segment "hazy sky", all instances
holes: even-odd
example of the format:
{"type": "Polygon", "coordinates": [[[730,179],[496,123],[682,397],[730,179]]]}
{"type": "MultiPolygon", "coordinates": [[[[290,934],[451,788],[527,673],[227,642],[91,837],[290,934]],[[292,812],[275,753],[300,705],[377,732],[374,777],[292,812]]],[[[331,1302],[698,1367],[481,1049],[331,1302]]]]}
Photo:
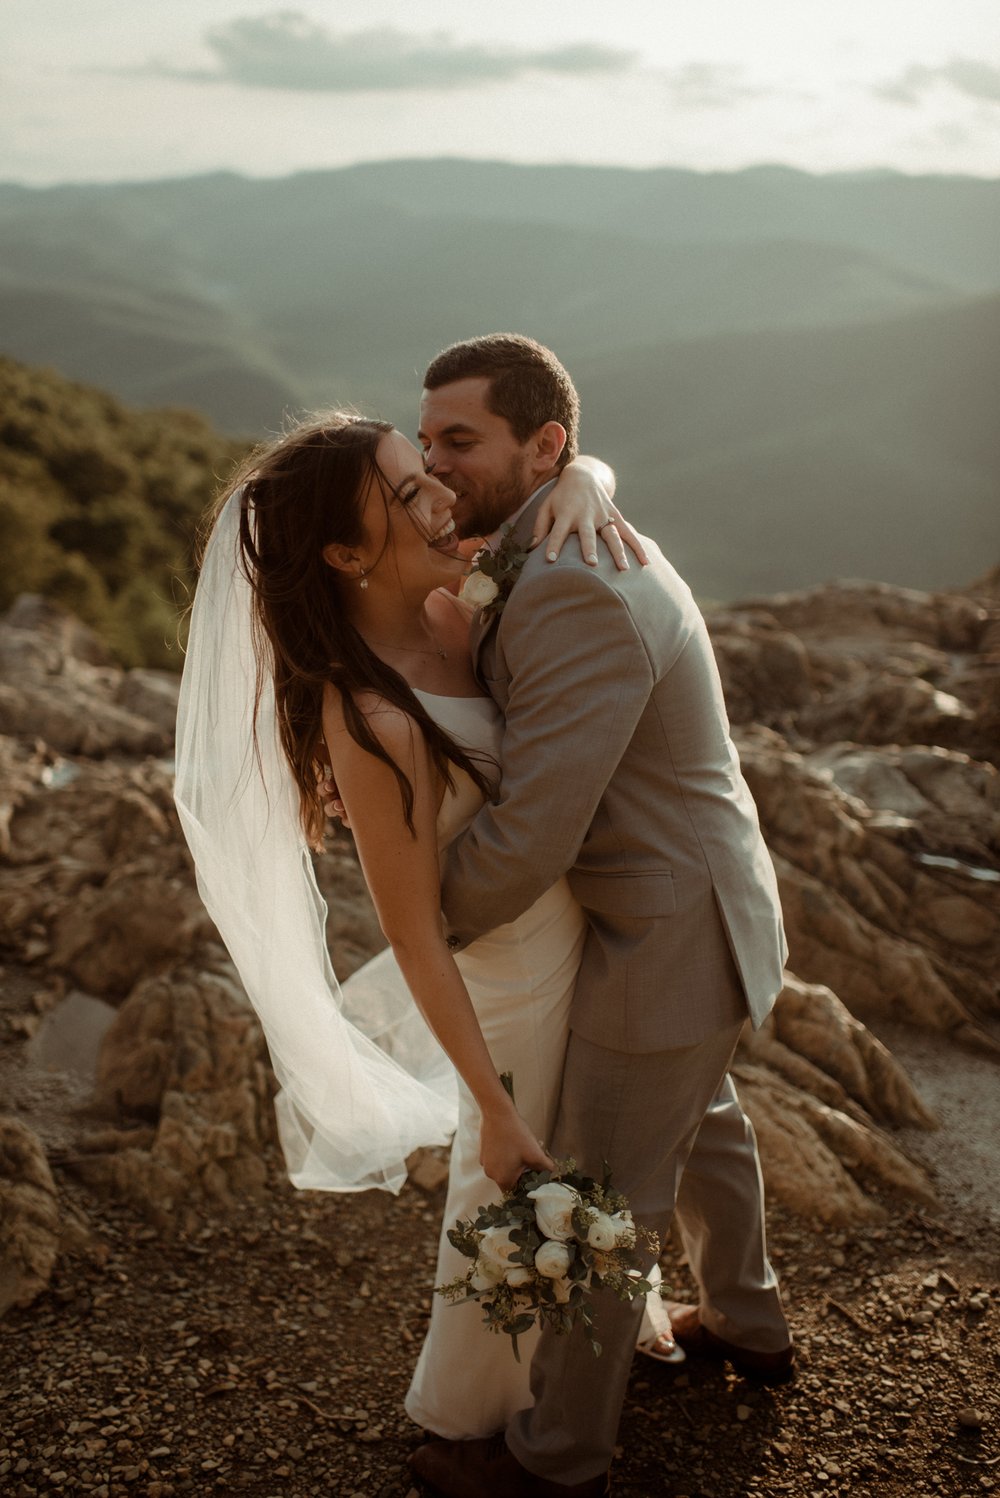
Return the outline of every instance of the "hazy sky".
{"type": "Polygon", "coordinates": [[[726,169],[768,160],[818,171],[888,166],[911,172],[966,172],[1000,177],[1000,3],[996,0],[598,0],[516,0],[488,5],[462,0],[302,0],[285,8],[243,0],[166,0],[158,6],[131,0],[2,0],[4,50],[0,64],[0,179],[31,183],[173,176],[226,168],[267,176],[373,158],[437,155],[726,169]]]}

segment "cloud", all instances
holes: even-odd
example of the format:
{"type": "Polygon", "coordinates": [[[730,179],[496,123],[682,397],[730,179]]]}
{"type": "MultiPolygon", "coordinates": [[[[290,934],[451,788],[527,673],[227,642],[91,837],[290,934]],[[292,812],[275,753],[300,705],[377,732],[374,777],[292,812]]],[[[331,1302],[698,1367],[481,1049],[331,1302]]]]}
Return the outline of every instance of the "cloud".
{"type": "Polygon", "coordinates": [[[960,93],[977,100],[996,104],[1000,103],[1000,68],[979,60],[957,57],[937,68],[914,63],[896,78],[876,87],[874,91],[877,96],[892,102],[912,106],[917,105],[925,94],[938,84],[945,84],[960,93]]]}
{"type": "Polygon", "coordinates": [[[772,90],[743,82],[744,68],[706,63],[692,63],[666,74],[667,86],[674,103],[683,108],[722,108],[767,94],[772,90]]]}
{"type": "Polygon", "coordinates": [[[245,18],[208,29],[204,39],[216,58],[216,68],[183,71],[158,63],[146,70],[173,77],[287,91],[346,92],[458,87],[511,79],[532,71],[575,75],[626,70],[634,63],[635,54],[598,45],[582,44],[532,51],[457,42],[444,32],[417,37],[389,27],[350,33],[336,33],[292,10],[245,18]]]}

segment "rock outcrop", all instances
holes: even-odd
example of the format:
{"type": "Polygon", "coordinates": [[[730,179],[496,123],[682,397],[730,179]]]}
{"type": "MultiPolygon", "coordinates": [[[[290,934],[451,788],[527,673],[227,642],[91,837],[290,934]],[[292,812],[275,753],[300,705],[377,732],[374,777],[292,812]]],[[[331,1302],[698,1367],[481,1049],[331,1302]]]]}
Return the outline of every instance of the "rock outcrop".
{"type": "Polygon", "coordinates": [[[954,1033],[954,1037],[990,1050],[995,1044],[983,1023],[1000,1014],[1000,857],[996,848],[1000,774],[992,765],[975,763],[963,755],[926,749],[879,751],[841,745],[805,756],[760,730],[741,738],[741,757],[778,870],[790,947],[789,967],[808,981],[828,983],[856,1014],[871,1017],[879,1014],[954,1033]],[[860,799],[866,788],[875,805],[860,799]]]}
{"type": "Polygon", "coordinates": [[[237,982],[225,973],[176,968],[136,984],[103,1040],[98,1066],[97,1106],[117,1123],[85,1133],[73,1167],[86,1180],[140,1205],[164,1228],[186,1223],[189,1206],[204,1202],[219,1203],[262,1190],[267,1180],[266,1147],[274,1138],[271,1082],[266,1050],[258,1023],[237,982]]]}
{"type": "MultiPolygon", "coordinates": [[[[866,584],[838,585],[727,608],[710,619],[742,759],[779,872],[791,947],[788,981],[766,1026],[745,1040],[737,1059],[738,1085],[759,1135],[768,1191],[800,1212],[832,1223],[877,1217],[894,1198],[928,1204],[934,1184],[892,1141],[895,1128],[933,1129],[936,1121],[874,1031],[887,1017],[936,1031],[942,1039],[1000,1055],[1000,773],[997,768],[1000,649],[996,599],[984,585],[976,596],[930,595],[866,584]]],[[[63,1162],[91,1186],[137,1202],[163,1227],[182,1224],[241,1193],[266,1189],[274,1150],[270,1071],[260,1031],[200,902],[174,810],[168,752],[177,683],[162,673],[117,670],[81,625],[29,600],[0,625],[7,698],[0,696],[0,955],[46,983],[71,987],[119,1006],[101,1049],[93,1116],[80,1124],[63,1162]]],[[[331,911],[329,934],[335,968],[344,976],[383,944],[349,840],[341,835],[316,865],[331,911]]]]}
{"type": "Polygon", "coordinates": [[[844,582],[742,603],[712,614],[709,621],[733,722],[742,724],[754,722],[776,728],[791,739],[826,743],[837,740],[866,744],[922,744],[962,750],[973,758],[997,763],[1000,752],[1000,692],[996,689],[1000,662],[1000,609],[986,579],[970,594],[930,594],[879,583],[844,582]]]}
{"type": "Polygon", "coordinates": [[[881,1125],[934,1129],[938,1123],[890,1053],[827,987],[806,984],[790,976],[767,1021],[757,1032],[745,1032],[735,1072],[741,1099],[755,1127],[769,1194],[792,1208],[830,1223],[881,1219],[885,1209],[866,1192],[897,1193],[929,1205],[935,1200],[933,1186],[925,1171],[901,1154],[881,1125]]]}
{"type": "Polygon", "coordinates": [[[116,753],[136,756],[167,753],[172,743],[172,728],[161,703],[154,714],[150,709],[149,672],[123,673],[111,664],[105,647],[92,632],[62,611],[34,596],[26,595],[17,601],[0,626],[0,734],[31,743],[38,738],[57,753],[95,757],[116,753]],[[129,676],[140,678],[135,688],[129,687],[129,676]]]}
{"type": "Polygon", "coordinates": [[[61,1228],[57,1191],[42,1144],[35,1134],[17,1118],[10,1115],[0,1115],[0,1317],[13,1306],[26,1307],[46,1288],[60,1251],[61,1228]]]}

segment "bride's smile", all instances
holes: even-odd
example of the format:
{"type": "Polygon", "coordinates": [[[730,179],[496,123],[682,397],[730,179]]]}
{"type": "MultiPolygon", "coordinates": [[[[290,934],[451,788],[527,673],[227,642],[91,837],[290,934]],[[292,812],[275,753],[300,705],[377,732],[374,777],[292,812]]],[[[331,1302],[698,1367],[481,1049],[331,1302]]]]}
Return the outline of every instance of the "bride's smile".
{"type": "Polygon", "coordinates": [[[452,581],[465,570],[466,563],[458,553],[458,539],[453,513],[455,495],[437,477],[425,471],[420,451],[400,433],[395,430],[381,438],[376,455],[377,468],[367,487],[362,514],[365,537],[363,544],[355,549],[374,588],[381,572],[394,576],[407,592],[411,584],[425,583],[429,589],[452,581]]]}

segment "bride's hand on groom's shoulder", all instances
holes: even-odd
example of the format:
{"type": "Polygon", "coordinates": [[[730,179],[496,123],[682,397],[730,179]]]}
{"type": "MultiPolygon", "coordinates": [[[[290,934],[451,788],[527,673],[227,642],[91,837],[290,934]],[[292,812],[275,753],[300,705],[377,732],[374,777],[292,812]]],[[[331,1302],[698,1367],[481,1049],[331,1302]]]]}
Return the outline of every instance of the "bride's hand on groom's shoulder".
{"type": "Polygon", "coordinates": [[[614,475],[603,463],[588,457],[577,457],[563,470],[555,486],[544,499],[538,511],[530,544],[532,548],[544,544],[547,560],[555,561],[570,536],[575,534],[584,560],[589,565],[596,566],[598,561],[598,538],[607,549],[619,570],[628,570],[630,565],[626,545],[641,565],[648,565],[648,557],[641,539],[613,503],[614,475]]]}

